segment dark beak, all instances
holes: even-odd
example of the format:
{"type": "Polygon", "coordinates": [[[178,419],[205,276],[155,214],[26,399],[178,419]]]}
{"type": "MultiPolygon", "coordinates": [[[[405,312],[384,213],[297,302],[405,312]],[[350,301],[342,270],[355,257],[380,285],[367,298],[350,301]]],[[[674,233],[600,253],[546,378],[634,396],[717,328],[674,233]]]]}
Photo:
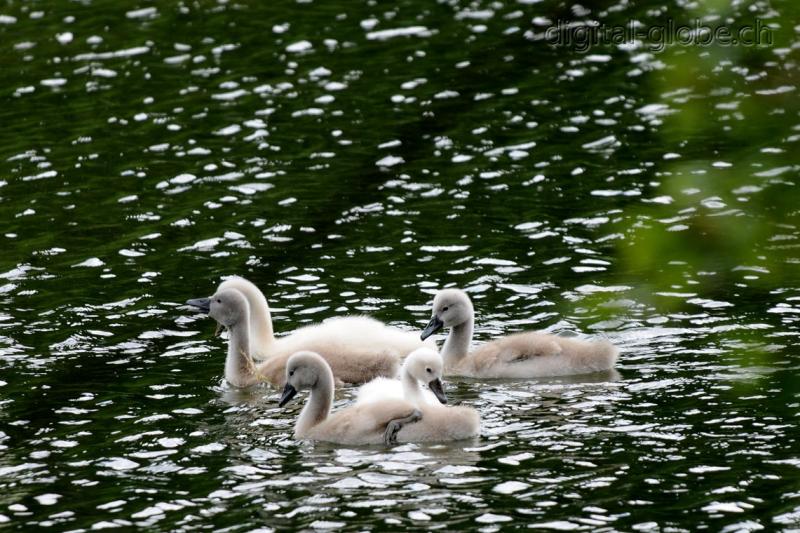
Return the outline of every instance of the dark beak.
{"type": "Polygon", "coordinates": [[[434,315],[428,324],[422,332],[420,337],[423,341],[441,329],[444,325],[443,321],[434,315]]]}
{"type": "Polygon", "coordinates": [[[279,402],[279,407],[283,407],[287,403],[297,394],[297,391],[291,384],[287,383],[284,388],[282,395],[279,402]]]}
{"type": "Polygon", "coordinates": [[[211,298],[198,298],[196,299],[190,299],[185,303],[189,305],[198,308],[198,310],[208,315],[210,308],[211,298]]]}
{"type": "Polygon", "coordinates": [[[437,378],[437,379],[430,381],[428,385],[430,389],[442,404],[447,404],[447,398],[444,392],[443,387],[441,380],[437,378]]]}

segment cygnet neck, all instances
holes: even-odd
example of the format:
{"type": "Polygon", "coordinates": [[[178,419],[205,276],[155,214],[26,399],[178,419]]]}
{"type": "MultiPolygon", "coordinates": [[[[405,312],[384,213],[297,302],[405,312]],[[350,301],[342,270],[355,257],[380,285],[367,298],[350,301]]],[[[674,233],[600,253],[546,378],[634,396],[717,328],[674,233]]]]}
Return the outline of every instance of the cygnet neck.
{"type": "Polygon", "coordinates": [[[333,402],[334,390],[334,382],[332,373],[329,367],[321,365],[318,368],[318,381],[311,387],[310,397],[302,411],[296,425],[295,435],[301,436],[305,434],[312,428],[326,419],[329,414],[333,402]]]}
{"type": "Polygon", "coordinates": [[[422,396],[418,380],[412,376],[408,369],[404,365],[401,375],[401,380],[404,398],[418,406],[421,402],[422,396]]]}
{"type": "Polygon", "coordinates": [[[251,307],[251,323],[253,327],[252,335],[257,344],[262,347],[270,345],[274,342],[274,332],[272,323],[271,314],[266,298],[261,294],[251,307]]]}
{"type": "Polygon", "coordinates": [[[469,351],[473,333],[474,316],[470,316],[465,322],[455,325],[451,328],[446,340],[442,348],[441,354],[446,366],[454,366],[464,359],[469,351]]]}
{"type": "Polygon", "coordinates": [[[251,384],[255,381],[254,370],[254,365],[250,355],[249,332],[249,325],[247,320],[243,320],[229,327],[229,336],[228,351],[225,366],[225,377],[228,382],[236,386],[246,386],[251,384]]]}

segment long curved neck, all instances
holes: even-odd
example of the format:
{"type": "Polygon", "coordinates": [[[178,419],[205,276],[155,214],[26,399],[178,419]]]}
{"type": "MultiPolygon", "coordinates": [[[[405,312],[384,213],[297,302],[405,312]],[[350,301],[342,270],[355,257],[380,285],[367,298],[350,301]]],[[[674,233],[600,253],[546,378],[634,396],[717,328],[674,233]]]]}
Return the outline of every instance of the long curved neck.
{"type": "Polygon", "coordinates": [[[253,340],[258,346],[262,347],[271,344],[274,340],[274,334],[270,310],[265,297],[261,294],[257,301],[251,307],[251,315],[250,322],[253,336],[253,340]]]}
{"type": "Polygon", "coordinates": [[[302,411],[295,426],[295,436],[302,437],[312,428],[326,419],[329,414],[333,401],[334,389],[334,385],[332,373],[327,369],[320,369],[318,382],[311,389],[310,397],[302,411]]]}
{"type": "Polygon", "coordinates": [[[418,406],[422,403],[422,395],[418,380],[412,376],[405,366],[401,374],[401,379],[403,395],[406,400],[418,406]]]}
{"type": "Polygon", "coordinates": [[[473,332],[474,316],[470,316],[468,320],[451,328],[446,340],[442,348],[441,354],[446,366],[452,366],[458,364],[467,354],[469,350],[473,332]]]}
{"type": "Polygon", "coordinates": [[[246,320],[229,328],[229,334],[228,351],[225,366],[225,379],[230,383],[236,386],[246,386],[251,384],[256,381],[253,364],[250,355],[249,332],[249,326],[246,320]]]}

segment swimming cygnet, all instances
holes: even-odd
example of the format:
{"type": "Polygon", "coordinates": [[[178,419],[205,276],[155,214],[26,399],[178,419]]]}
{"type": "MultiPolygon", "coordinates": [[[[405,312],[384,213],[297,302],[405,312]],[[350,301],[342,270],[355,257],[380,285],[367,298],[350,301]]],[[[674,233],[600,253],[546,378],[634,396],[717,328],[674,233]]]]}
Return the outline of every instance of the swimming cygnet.
{"type": "Polygon", "coordinates": [[[295,426],[295,438],[351,445],[356,444],[439,441],[463,439],[477,434],[478,416],[475,412],[470,421],[473,427],[465,427],[460,423],[455,423],[449,408],[432,409],[428,406],[417,408],[407,400],[387,398],[361,403],[330,413],[333,397],[333,375],[326,361],[318,354],[305,351],[291,355],[286,366],[286,383],[279,403],[282,407],[293,398],[299,390],[310,389],[311,393],[295,426]]]}
{"type": "Polygon", "coordinates": [[[366,353],[385,352],[394,353],[401,357],[418,347],[425,346],[436,347],[433,341],[421,341],[415,333],[388,326],[378,320],[365,316],[348,316],[332,318],[322,323],[303,327],[284,337],[275,338],[269,306],[263,293],[256,285],[244,278],[237,276],[231,276],[220,283],[217,292],[227,289],[236,289],[247,298],[250,308],[250,352],[252,357],[259,360],[266,359],[277,353],[290,354],[300,350],[309,350],[318,352],[325,356],[325,349],[320,347],[332,342],[336,345],[346,341],[348,349],[366,353]]]}
{"type": "Polygon", "coordinates": [[[382,398],[389,398],[404,399],[417,406],[428,404],[446,404],[447,400],[441,380],[443,369],[442,357],[435,351],[429,348],[419,348],[408,355],[403,363],[398,379],[378,377],[363,385],[358,390],[356,402],[361,403],[372,401],[382,398]],[[420,382],[426,384],[429,388],[421,388],[420,382]]]}
{"type": "Polygon", "coordinates": [[[526,332],[514,334],[490,341],[469,352],[473,332],[474,314],[473,305],[465,292],[457,289],[446,289],[438,292],[434,300],[431,320],[420,336],[423,341],[442,328],[451,328],[441,352],[445,365],[445,375],[452,375],[491,378],[530,378],[571,375],[604,371],[613,368],[618,356],[618,349],[606,340],[585,341],[537,332],[526,332]]]}
{"type": "MultiPolygon", "coordinates": [[[[355,317],[351,319],[332,320],[323,324],[301,328],[291,335],[277,339],[271,338],[271,323],[269,327],[270,339],[262,353],[265,361],[256,363],[251,356],[252,316],[251,307],[245,294],[234,288],[223,288],[211,297],[191,300],[186,302],[204,312],[229,329],[229,343],[225,366],[225,378],[231,385],[242,387],[265,381],[277,386],[283,386],[285,364],[290,355],[302,349],[310,349],[321,353],[330,364],[338,381],[346,383],[364,383],[378,376],[396,376],[401,355],[408,353],[408,346],[420,346],[420,340],[411,338],[412,334],[400,331],[368,318],[355,317]]],[[[263,307],[256,314],[262,322],[261,336],[266,331],[262,325],[268,324],[269,310],[263,307]]]]}
{"type": "Polygon", "coordinates": [[[391,399],[402,399],[411,403],[420,409],[423,417],[421,425],[430,424],[435,427],[439,435],[438,440],[456,440],[476,436],[479,432],[480,422],[478,412],[471,408],[460,406],[445,406],[447,400],[441,380],[443,369],[442,357],[435,351],[427,347],[420,348],[409,354],[404,362],[400,379],[377,378],[359,388],[356,405],[391,399]],[[420,388],[420,381],[428,384],[429,390],[420,388]]]}

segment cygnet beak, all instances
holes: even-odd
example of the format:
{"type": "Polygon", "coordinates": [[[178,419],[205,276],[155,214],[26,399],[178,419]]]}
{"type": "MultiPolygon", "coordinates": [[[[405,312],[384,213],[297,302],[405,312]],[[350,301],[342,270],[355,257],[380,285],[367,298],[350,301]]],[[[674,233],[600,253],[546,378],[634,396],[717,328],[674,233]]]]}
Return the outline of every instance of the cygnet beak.
{"type": "Polygon", "coordinates": [[[196,299],[191,299],[186,302],[186,304],[195,307],[200,311],[206,314],[210,313],[210,308],[211,298],[198,298],[196,299]]]}
{"type": "Polygon", "coordinates": [[[284,388],[282,395],[279,402],[279,407],[283,407],[287,403],[297,394],[297,391],[291,384],[287,383],[284,388]]]}
{"type": "Polygon", "coordinates": [[[428,385],[430,389],[442,404],[447,404],[447,398],[444,392],[443,387],[441,380],[437,378],[429,382],[428,385]]]}
{"type": "Polygon", "coordinates": [[[423,341],[438,331],[444,326],[443,322],[438,316],[434,315],[428,324],[422,332],[420,337],[423,341]]]}

